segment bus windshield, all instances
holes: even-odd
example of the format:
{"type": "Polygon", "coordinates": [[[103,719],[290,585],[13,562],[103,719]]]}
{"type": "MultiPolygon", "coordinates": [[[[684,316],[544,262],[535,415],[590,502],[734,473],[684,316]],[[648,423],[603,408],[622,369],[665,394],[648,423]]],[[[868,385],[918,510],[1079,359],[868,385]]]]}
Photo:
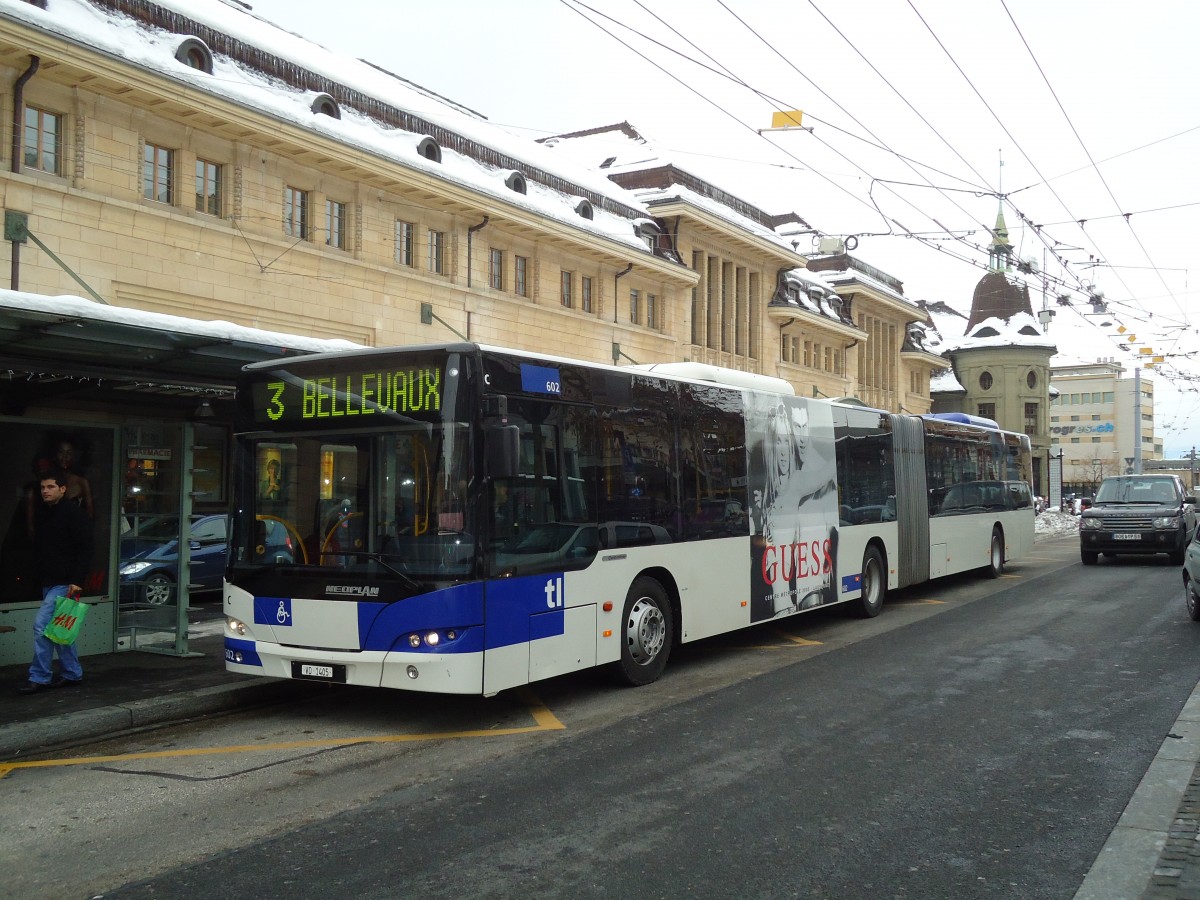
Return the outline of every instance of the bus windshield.
{"type": "Polygon", "coordinates": [[[381,434],[346,433],[282,434],[248,440],[242,459],[253,464],[254,489],[242,492],[247,501],[240,509],[232,568],[241,575],[263,567],[335,571],[349,576],[416,581],[463,578],[474,574],[474,518],[467,499],[470,441],[465,423],[412,423],[381,434]]]}

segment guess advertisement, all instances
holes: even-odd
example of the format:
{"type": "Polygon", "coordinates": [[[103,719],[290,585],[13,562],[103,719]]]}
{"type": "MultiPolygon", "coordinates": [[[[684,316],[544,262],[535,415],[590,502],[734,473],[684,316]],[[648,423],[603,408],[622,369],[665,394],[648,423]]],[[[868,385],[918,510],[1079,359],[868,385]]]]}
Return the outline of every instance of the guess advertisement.
{"type": "Polygon", "coordinates": [[[751,573],[751,621],[758,621],[832,602],[836,599],[837,498],[832,417],[829,405],[794,397],[768,398],[747,393],[746,401],[752,510],[751,573]]]}

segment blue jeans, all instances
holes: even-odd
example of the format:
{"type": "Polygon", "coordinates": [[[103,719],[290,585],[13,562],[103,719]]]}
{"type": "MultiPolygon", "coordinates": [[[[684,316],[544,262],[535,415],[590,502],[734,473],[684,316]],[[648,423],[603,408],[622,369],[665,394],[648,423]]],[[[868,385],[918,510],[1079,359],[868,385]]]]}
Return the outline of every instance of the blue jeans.
{"type": "Polygon", "coordinates": [[[66,595],[69,585],[57,585],[43,589],[43,600],[34,622],[34,657],[29,672],[29,681],[46,685],[51,682],[53,673],[53,658],[56,649],[58,653],[62,678],[76,681],[82,679],[83,673],[75,644],[63,646],[55,643],[43,636],[43,631],[52,619],[57,597],[66,595]]]}

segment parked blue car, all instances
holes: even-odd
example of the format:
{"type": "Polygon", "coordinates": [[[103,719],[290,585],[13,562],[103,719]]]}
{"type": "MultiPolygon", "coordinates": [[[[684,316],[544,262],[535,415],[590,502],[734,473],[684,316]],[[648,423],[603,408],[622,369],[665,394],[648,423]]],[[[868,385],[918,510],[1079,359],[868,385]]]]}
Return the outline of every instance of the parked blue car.
{"type": "MultiPolygon", "coordinates": [[[[154,607],[175,602],[179,560],[178,517],[156,516],[139,519],[131,531],[122,536],[120,548],[120,588],[123,602],[143,602],[154,607]]],[[[220,590],[228,557],[229,539],[228,518],[224,515],[209,515],[195,518],[188,535],[191,593],[220,590]]],[[[290,563],[294,558],[293,540],[282,522],[268,519],[262,522],[264,528],[266,556],[277,562],[290,563]]]]}

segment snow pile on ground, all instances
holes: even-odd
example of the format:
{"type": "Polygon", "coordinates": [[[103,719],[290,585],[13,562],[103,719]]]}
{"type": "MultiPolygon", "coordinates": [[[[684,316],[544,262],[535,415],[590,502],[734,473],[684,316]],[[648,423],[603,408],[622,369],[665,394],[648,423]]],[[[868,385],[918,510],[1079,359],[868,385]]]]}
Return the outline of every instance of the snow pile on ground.
{"type": "Polygon", "coordinates": [[[1077,533],[1079,526],[1079,517],[1063,512],[1053,507],[1036,516],[1035,523],[1035,535],[1057,535],[1077,533]]]}

